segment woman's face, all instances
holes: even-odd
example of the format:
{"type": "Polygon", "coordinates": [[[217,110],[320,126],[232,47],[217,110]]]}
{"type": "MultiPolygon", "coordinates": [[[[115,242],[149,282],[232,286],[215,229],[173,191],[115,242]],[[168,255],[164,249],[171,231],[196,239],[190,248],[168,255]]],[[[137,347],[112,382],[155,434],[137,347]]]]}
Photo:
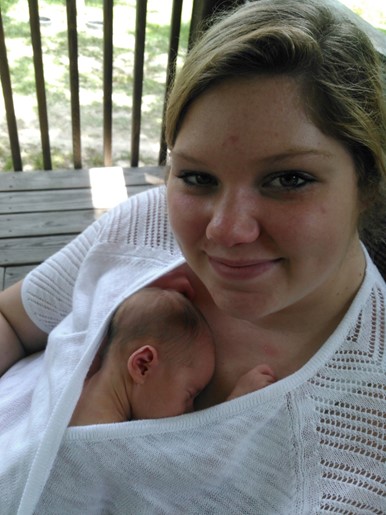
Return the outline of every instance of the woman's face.
{"type": "Polygon", "coordinates": [[[359,286],[363,276],[364,262],[357,231],[358,218],[361,207],[352,157],[340,143],[322,133],[307,116],[301,102],[301,90],[295,80],[284,76],[227,80],[202,94],[189,108],[171,153],[171,170],[167,186],[171,224],[183,252],[190,266],[207,287],[218,307],[237,317],[252,321],[279,312],[291,314],[295,308],[306,314],[308,309],[347,302],[359,286]]]}

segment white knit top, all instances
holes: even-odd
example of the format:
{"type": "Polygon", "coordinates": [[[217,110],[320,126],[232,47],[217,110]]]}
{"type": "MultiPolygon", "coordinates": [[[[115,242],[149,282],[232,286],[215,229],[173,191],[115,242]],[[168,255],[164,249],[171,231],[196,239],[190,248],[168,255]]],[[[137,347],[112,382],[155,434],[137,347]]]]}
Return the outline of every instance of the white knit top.
{"type": "Polygon", "coordinates": [[[116,514],[153,515],[196,514],[236,515],[386,514],[386,406],[385,307],[386,285],[367,255],[366,279],[342,322],[313,358],[296,373],[266,388],[205,410],[172,418],[66,428],[82,387],[82,383],[114,309],[127,296],[184,261],[168,226],[164,186],[131,198],[96,222],[65,248],[31,273],[23,284],[23,302],[29,315],[40,328],[51,332],[45,354],[28,358],[14,366],[0,381],[0,513],[5,515],[26,514],[116,514]]]}

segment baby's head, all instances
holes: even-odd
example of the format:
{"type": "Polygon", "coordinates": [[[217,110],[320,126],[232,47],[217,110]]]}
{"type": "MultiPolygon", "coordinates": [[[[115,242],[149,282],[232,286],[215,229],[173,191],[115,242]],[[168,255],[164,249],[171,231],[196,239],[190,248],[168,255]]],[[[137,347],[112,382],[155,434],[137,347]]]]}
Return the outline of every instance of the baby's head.
{"type": "Polygon", "coordinates": [[[159,288],[149,287],[137,292],[123,302],[117,310],[110,325],[109,336],[109,354],[127,369],[131,385],[131,403],[132,419],[157,418],[173,416],[192,411],[195,398],[210,380],[214,372],[215,352],[211,331],[205,319],[198,309],[183,295],[173,290],[164,290],[159,288]]]}

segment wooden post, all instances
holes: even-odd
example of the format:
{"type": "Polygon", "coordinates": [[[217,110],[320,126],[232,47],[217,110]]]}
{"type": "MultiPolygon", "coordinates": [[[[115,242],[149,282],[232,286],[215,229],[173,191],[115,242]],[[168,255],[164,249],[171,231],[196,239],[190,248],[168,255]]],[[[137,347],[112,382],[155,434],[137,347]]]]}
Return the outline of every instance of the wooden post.
{"type": "Polygon", "coordinates": [[[81,121],[80,112],[79,89],[78,49],[77,20],[77,13],[76,0],[67,0],[66,4],[67,14],[67,26],[68,40],[69,62],[70,84],[71,106],[72,140],[73,152],[73,161],[75,169],[82,169],[81,140],[81,121]]]}
{"type": "Polygon", "coordinates": [[[175,72],[180,36],[181,19],[182,9],[182,0],[174,0],[173,5],[171,19],[171,24],[169,44],[169,51],[168,58],[166,82],[164,102],[163,111],[163,115],[161,133],[160,149],[158,163],[161,166],[165,165],[166,161],[167,149],[165,139],[164,123],[167,99],[172,83],[175,72]]]}
{"type": "Polygon", "coordinates": [[[103,61],[103,131],[104,165],[105,166],[112,166],[112,90],[113,68],[113,0],[104,0],[103,33],[104,48],[103,61]]]}
{"type": "Polygon", "coordinates": [[[134,62],[134,75],[133,92],[132,115],[131,153],[131,167],[138,167],[139,161],[139,149],[140,137],[141,115],[142,95],[143,85],[145,40],[146,28],[147,0],[137,0],[136,9],[135,49],[134,62]]]}
{"type": "Polygon", "coordinates": [[[193,5],[189,37],[189,48],[190,48],[199,35],[201,31],[208,27],[211,18],[214,13],[232,9],[239,5],[243,4],[245,0],[194,0],[193,5]]]}
{"type": "Polygon", "coordinates": [[[28,0],[29,7],[30,21],[31,36],[33,51],[33,57],[35,73],[36,92],[37,96],[39,118],[44,170],[52,170],[49,133],[46,94],[44,72],[42,53],[39,15],[38,2],[37,0],[28,0]]]}
{"type": "Polygon", "coordinates": [[[4,34],[1,10],[0,7],[0,75],[2,86],[9,136],[13,166],[15,171],[22,171],[22,164],[16,119],[15,114],[11,82],[4,34]]]}

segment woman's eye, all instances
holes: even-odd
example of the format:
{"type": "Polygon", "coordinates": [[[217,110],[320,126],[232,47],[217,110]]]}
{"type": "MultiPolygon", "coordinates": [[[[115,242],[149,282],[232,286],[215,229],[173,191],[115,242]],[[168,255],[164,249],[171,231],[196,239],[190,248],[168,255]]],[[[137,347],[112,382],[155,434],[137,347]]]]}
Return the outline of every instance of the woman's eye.
{"type": "Polygon", "coordinates": [[[294,190],[299,189],[315,181],[313,178],[307,174],[300,172],[290,171],[292,172],[288,172],[277,174],[271,176],[264,181],[264,187],[277,190],[294,190]]]}
{"type": "Polygon", "coordinates": [[[190,186],[202,187],[213,186],[217,185],[217,182],[215,178],[209,174],[196,172],[183,171],[177,175],[179,179],[183,180],[184,183],[190,186]]]}

